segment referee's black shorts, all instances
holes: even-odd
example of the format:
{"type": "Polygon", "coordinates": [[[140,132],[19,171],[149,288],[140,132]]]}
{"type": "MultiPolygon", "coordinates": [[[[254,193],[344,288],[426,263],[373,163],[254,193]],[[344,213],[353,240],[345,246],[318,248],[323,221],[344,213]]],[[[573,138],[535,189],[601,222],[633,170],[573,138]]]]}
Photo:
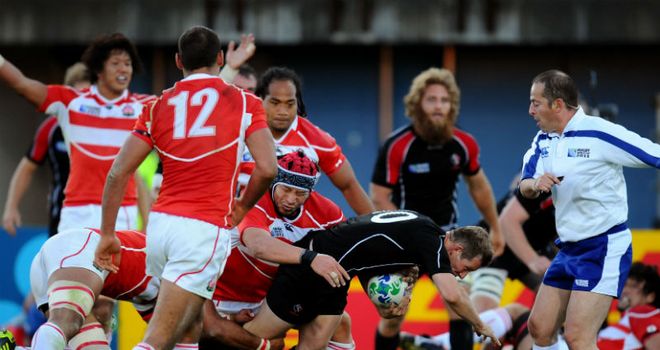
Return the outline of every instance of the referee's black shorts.
{"type": "Polygon", "coordinates": [[[345,287],[334,288],[328,284],[325,279],[315,273],[309,266],[295,265],[281,265],[266,298],[269,307],[279,318],[291,324],[298,326],[308,323],[320,315],[341,315],[347,303],[348,283],[345,287]]]}

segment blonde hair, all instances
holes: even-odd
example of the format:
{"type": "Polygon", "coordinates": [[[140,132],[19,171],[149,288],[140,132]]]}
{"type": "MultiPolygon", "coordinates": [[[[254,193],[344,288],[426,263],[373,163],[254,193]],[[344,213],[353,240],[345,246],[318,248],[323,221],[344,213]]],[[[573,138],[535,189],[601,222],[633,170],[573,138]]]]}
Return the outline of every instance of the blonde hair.
{"type": "Polygon", "coordinates": [[[404,98],[405,114],[409,117],[413,119],[422,113],[421,106],[421,101],[426,88],[430,85],[439,84],[444,86],[447,90],[450,98],[451,106],[448,119],[455,121],[459,112],[460,98],[460,90],[451,71],[432,67],[422,72],[414,78],[408,93],[404,98]]]}
{"type": "Polygon", "coordinates": [[[66,69],[64,80],[64,84],[68,86],[73,86],[80,82],[90,82],[90,75],[86,65],[81,62],[78,62],[66,69]]]}

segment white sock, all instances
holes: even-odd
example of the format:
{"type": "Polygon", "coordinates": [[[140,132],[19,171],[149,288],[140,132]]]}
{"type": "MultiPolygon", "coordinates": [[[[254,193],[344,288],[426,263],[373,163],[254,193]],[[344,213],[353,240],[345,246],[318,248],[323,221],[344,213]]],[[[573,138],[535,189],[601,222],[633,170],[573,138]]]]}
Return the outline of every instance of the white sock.
{"type": "Polygon", "coordinates": [[[559,350],[559,343],[557,342],[553,344],[545,347],[537,345],[536,343],[533,344],[532,349],[533,350],[559,350]]]}
{"type": "MultiPolygon", "coordinates": [[[[480,319],[486,324],[493,330],[494,334],[497,338],[502,338],[512,327],[512,320],[505,308],[498,308],[496,309],[488,310],[483,312],[479,314],[480,319]]],[[[481,341],[481,337],[480,337],[475,334],[475,343],[481,341]]]]}
{"type": "Polygon", "coordinates": [[[65,336],[62,330],[55,324],[50,322],[46,322],[39,327],[35,333],[32,340],[31,347],[34,350],[62,350],[65,348],[67,341],[65,336]]]}
{"type": "Polygon", "coordinates": [[[355,344],[354,342],[348,343],[343,343],[330,340],[328,344],[327,349],[328,350],[355,350],[355,344]]]}
{"type": "Polygon", "coordinates": [[[416,345],[421,345],[425,343],[430,343],[441,346],[446,349],[448,350],[451,348],[450,341],[450,336],[448,332],[444,333],[437,335],[430,338],[426,338],[419,336],[416,337],[415,341],[416,345]]]}
{"type": "Polygon", "coordinates": [[[143,342],[140,343],[139,343],[132,349],[135,350],[154,350],[156,349],[147,343],[143,342]]]}
{"type": "Polygon", "coordinates": [[[198,350],[199,346],[198,343],[178,343],[174,346],[173,350],[198,350]]]}

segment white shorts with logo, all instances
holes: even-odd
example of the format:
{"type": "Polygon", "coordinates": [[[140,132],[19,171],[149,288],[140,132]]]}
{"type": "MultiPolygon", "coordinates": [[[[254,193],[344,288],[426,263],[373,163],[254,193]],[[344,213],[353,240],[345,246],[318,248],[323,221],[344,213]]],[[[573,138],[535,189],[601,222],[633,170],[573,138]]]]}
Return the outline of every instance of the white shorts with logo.
{"type": "Polygon", "coordinates": [[[147,274],[169,281],[188,291],[207,299],[211,299],[218,279],[224,268],[230,252],[230,238],[233,230],[225,229],[207,222],[158,212],[151,212],[149,216],[146,238],[147,268],[147,274]]]}
{"type": "Polygon", "coordinates": [[[100,239],[100,235],[88,229],[75,229],[60,232],[47,240],[34,258],[32,262],[30,273],[30,280],[31,290],[35,298],[36,305],[40,306],[48,303],[48,281],[52,273],[61,268],[82,268],[90,271],[98,275],[104,281],[109,272],[98,269],[93,264],[95,250],[100,239]]]}
{"type": "MultiPolygon", "coordinates": [[[[101,228],[102,209],[101,205],[89,204],[90,205],[68,206],[62,207],[60,221],[58,227],[58,232],[70,229],[85,228],[101,228]]],[[[122,206],[119,208],[115,230],[134,230],[138,229],[137,225],[138,213],[138,208],[135,204],[130,206],[122,206]]]]}

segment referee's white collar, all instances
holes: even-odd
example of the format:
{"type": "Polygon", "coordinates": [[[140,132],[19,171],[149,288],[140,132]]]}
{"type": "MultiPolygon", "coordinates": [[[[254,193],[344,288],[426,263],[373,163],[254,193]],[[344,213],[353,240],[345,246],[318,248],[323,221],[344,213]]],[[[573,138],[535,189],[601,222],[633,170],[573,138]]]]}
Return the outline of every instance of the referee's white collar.
{"type": "Polygon", "coordinates": [[[566,132],[576,130],[581,121],[585,118],[586,118],[586,114],[581,106],[578,106],[578,108],[576,112],[571,118],[568,122],[564,129],[562,134],[565,134],[566,132]]]}

